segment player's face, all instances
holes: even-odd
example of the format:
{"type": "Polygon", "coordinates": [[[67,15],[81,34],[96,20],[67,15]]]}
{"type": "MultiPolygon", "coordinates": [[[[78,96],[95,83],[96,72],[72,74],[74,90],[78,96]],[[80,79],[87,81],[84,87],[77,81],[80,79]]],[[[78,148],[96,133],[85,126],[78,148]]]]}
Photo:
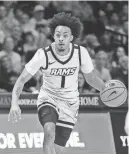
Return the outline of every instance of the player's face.
{"type": "Polygon", "coordinates": [[[65,26],[57,26],[55,30],[54,37],[56,47],[58,50],[58,51],[62,52],[69,48],[69,45],[72,40],[73,40],[73,36],[71,32],[71,29],[69,27],[65,26]]]}

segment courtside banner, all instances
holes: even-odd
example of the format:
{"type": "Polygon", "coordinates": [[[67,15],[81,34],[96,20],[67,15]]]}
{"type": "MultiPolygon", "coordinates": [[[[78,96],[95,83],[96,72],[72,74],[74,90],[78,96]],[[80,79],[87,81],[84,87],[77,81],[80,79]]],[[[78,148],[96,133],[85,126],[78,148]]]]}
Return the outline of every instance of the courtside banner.
{"type": "MultiPolygon", "coordinates": [[[[108,108],[100,99],[99,94],[80,94],[79,98],[80,100],[80,108],[90,107],[95,108],[108,108]]],[[[36,106],[36,104],[37,94],[21,94],[21,96],[19,100],[19,105],[24,108],[24,107],[27,108],[35,108],[36,106]]],[[[10,107],[11,103],[11,93],[3,93],[1,94],[0,95],[0,108],[6,108],[10,107]]],[[[127,101],[122,105],[119,107],[126,107],[128,106],[127,101]]]]}
{"type": "MultiPolygon", "coordinates": [[[[115,146],[113,137],[111,124],[110,122],[109,113],[105,112],[106,113],[79,113],[78,120],[70,137],[67,143],[66,148],[64,152],[64,154],[97,154],[116,154],[115,150],[115,146]]],[[[10,120],[8,123],[8,111],[6,110],[1,109],[0,112],[0,125],[1,123],[0,130],[0,154],[43,154],[42,147],[43,149],[44,132],[42,127],[40,123],[39,124],[38,116],[36,110],[31,110],[29,109],[22,113],[22,119],[18,122],[13,124],[10,120]]]]}

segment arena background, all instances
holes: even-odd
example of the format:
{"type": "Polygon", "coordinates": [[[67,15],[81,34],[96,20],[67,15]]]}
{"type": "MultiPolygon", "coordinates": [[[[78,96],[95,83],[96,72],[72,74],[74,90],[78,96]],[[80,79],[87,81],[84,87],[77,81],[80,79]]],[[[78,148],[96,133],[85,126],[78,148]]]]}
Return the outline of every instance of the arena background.
{"type": "MultiPolygon", "coordinates": [[[[20,153],[29,154],[42,153],[43,131],[38,121],[36,106],[36,102],[37,94],[42,83],[42,77],[39,71],[34,78],[29,82],[25,86],[19,102],[22,109],[23,115],[22,120],[15,124],[7,121],[11,100],[11,92],[15,82],[25,65],[31,58],[38,48],[47,46],[49,44],[53,41],[49,27],[49,22],[54,14],[62,11],[69,12],[78,17],[79,17],[82,22],[83,30],[80,38],[75,40],[75,42],[86,47],[94,62],[97,75],[105,81],[112,79],[117,79],[122,81],[128,89],[128,72],[127,61],[125,60],[123,65],[118,61],[122,57],[127,58],[128,54],[128,1],[59,1],[0,1],[0,125],[0,153],[5,154],[11,153],[14,154],[22,154],[20,153]],[[99,68],[100,64],[106,69],[109,75],[99,73],[99,68]],[[103,63],[99,63],[96,55],[100,50],[107,54],[103,54],[98,58],[103,63]]],[[[77,124],[67,144],[65,154],[127,154],[128,152],[129,139],[127,140],[124,129],[125,116],[127,112],[128,104],[127,100],[123,105],[117,108],[110,108],[104,105],[100,100],[98,91],[97,91],[85,83],[80,71],[79,81],[80,103],[79,115],[77,124]],[[124,144],[121,139],[122,137],[126,138],[124,144]]]]}

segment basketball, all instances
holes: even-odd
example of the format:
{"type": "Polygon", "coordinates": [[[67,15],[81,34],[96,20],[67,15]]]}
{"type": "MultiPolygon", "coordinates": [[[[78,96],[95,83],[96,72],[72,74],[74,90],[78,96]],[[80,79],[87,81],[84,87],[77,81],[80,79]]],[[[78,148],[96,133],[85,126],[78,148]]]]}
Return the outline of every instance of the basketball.
{"type": "Polygon", "coordinates": [[[127,90],[125,86],[121,81],[117,80],[110,80],[105,83],[105,87],[103,91],[100,92],[100,97],[103,103],[108,106],[111,107],[117,107],[121,105],[126,101],[127,97],[127,90]]]}

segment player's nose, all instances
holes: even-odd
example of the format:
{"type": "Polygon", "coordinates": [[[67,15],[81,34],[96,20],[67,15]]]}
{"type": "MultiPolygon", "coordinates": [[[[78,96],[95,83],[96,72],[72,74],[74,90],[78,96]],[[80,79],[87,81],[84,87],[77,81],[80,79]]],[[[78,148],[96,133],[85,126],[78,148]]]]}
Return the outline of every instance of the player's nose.
{"type": "Polygon", "coordinates": [[[60,36],[59,41],[62,42],[63,40],[63,36],[60,36]]]}

